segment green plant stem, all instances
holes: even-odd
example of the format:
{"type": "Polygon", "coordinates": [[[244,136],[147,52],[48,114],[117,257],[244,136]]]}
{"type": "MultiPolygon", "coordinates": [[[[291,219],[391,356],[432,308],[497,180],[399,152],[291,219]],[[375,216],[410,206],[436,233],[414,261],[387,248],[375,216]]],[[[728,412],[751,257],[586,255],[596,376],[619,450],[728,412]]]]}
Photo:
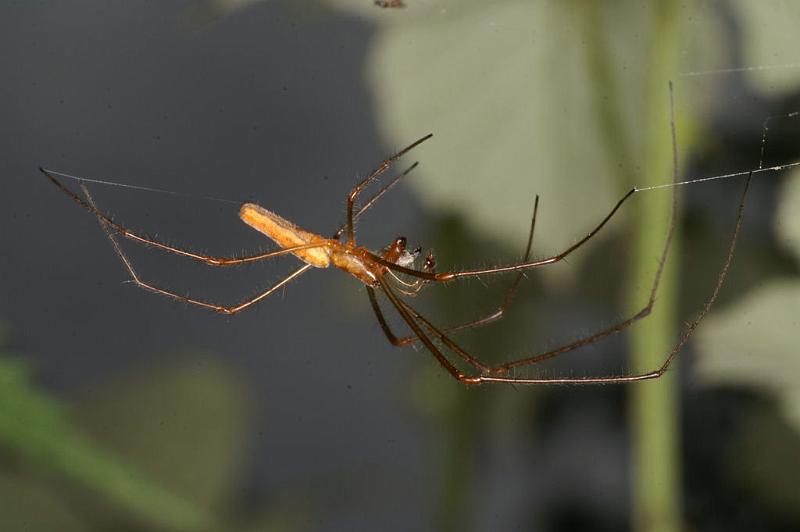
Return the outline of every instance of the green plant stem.
{"type": "MultiPolygon", "coordinates": [[[[644,97],[643,103],[645,135],[641,142],[643,157],[637,161],[633,139],[624,126],[623,116],[636,103],[625,103],[613,70],[613,62],[602,23],[602,6],[592,2],[583,5],[586,35],[589,42],[587,60],[591,80],[595,87],[597,119],[610,161],[621,174],[619,179],[626,187],[665,183],[673,174],[667,85],[669,80],[676,79],[678,68],[679,33],[676,4],[664,1],[653,6],[649,15],[652,21],[643,82],[644,97]],[[645,168],[645,172],[634,172],[633,168],[645,168]]],[[[631,418],[633,442],[633,529],[640,531],[674,532],[681,529],[681,489],[679,445],[679,392],[674,370],[658,380],[631,385],[631,418]]],[[[628,308],[638,310],[647,298],[667,230],[671,205],[671,190],[660,193],[639,194],[631,207],[635,212],[633,251],[628,269],[633,289],[628,295],[628,308]]],[[[680,254],[677,233],[673,238],[671,250],[661,283],[656,305],[651,315],[631,329],[630,342],[632,356],[631,367],[637,371],[646,371],[658,367],[672,347],[678,288],[678,275],[674,258],[680,254]]]]}
{"type": "MultiPolygon", "coordinates": [[[[681,488],[679,442],[679,422],[680,404],[676,364],[671,371],[658,380],[636,384],[631,387],[631,414],[633,443],[633,530],[657,532],[674,532],[682,529],[681,488]]],[[[667,82],[678,73],[679,30],[676,3],[663,0],[653,7],[650,45],[645,90],[646,135],[644,141],[644,171],[636,185],[645,186],[666,181],[673,173],[667,91],[667,82]]],[[[678,286],[677,257],[680,253],[680,244],[676,230],[653,313],[631,332],[632,368],[636,371],[646,371],[659,367],[675,340],[675,322],[678,286]]],[[[633,289],[629,297],[629,308],[639,308],[646,297],[667,228],[671,202],[671,190],[664,193],[641,194],[634,207],[637,211],[631,271],[633,289]]]]}

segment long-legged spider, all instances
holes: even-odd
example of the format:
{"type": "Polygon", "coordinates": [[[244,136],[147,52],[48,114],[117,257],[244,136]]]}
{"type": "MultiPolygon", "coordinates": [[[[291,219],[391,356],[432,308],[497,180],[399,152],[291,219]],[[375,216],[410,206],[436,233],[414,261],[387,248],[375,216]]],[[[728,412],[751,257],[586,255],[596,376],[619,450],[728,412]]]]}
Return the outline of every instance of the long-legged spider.
{"type": "MultiPolygon", "coordinates": [[[[531,260],[530,255],[538,207],[538,195],[535,202],[525,255],[521,262],[504,266],[460,271],[436,272],[433,254],[429,252],[419,270],[413,267],[421,250],[407,251],[405,237],[399,236],[379,254],[356,244],[354,222],[403,177],[416,167],[416,162],[381,188],[358,209],[354,206],[361,193],[402,156],[433,136],[429,134],[391,156],[352,189],[347,198],[347,221],[328,238],[303,230],[277,215],[255,204],[244,203],[238,215],[246,223],[275,241],[282,249],[254,255],[235,257],[215,257],[181,249],[133,231],[117,223],[97,208],[84,183],[80,184],[83,198],[63,184],[52,171],[41,169],[45,176],[74,201],[97,217],[134,283],[140,287],[158,294],[224,314],[235,314],[249,308],[314,267],[321,268],[333,265],[352,275],[365,284],[371,306],[386,337],[396,347],[420,341],[453,377],[466,384],[497,382],[524,384],[585,384],[624,383],[658,378],[663,375],[713,304],[723,283],[732,260],[742,221],[745,200],[752,173],[748,175],[738,208],[735,228],[715,286],[699,315],[691,322],[658,368],[647,372],[605,376],[528,378],[511,375],[512,370],[533,365],[595,342],[622,331],[651,313],[669,251],[677,215],[677,195],[674,186],[671,216],[667,233],[647,302],[638,312],[604,329],[543,353],[495,365],[487,365],[458,345],[449,335],[454,332],[482,326],[500,319],[514,296],[522,276],[527,270],[560,262],[595,236],[639,188],[630,189],[588,234],[559,253],[545,258],[531,260]],[[305,263],[266,290],[237,304],[226,306],[188,297],[143,281],[117,241],[118,235],[152,247],[218,267],[244,264],[291,254],[305,263]],[[465,278],[504,273],[516,273],[500,306],[493,312],[479,319],[446,329],[439,328],[413,308],[400,295],[414,295],[428,283],[447,282],[465,278]],[[414,334],[399,338],[391,330],[376,297],[376,289],[381,290],[414,334]],[[453,353],[469,371],[463,371],[451,358],[453,353]],[[395,272],[414,278],[415,282],[402,281],[395,272]]],[[[672,121],[673,182],[677,184],[677,157],[674,121],[672,121]]]]}

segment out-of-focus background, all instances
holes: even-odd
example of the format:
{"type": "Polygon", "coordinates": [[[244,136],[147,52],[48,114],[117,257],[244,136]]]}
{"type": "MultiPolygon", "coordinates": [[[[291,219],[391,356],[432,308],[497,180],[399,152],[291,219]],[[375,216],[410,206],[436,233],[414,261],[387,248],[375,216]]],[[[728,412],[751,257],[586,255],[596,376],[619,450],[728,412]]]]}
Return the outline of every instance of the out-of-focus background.
{"type": "MultiPolygon", "coordinates": [[[[225,318],[132,287],[97,222],[54,188],[36,171],[39,165],[79,176],[178,192],[178,196],[92,185],[95,201],[123,224],[198,251],[222,255],[270,248],[237,219],[237,205],[217,200],[255,201],[312,231],[328,234],[344,220],[346,192],[385,157],[430,131],[435,136],[401,161],[421,165],[359,222],[359,241],[378,250],[398,234],[437,254],[439,269],[510,263],[521,257],[535,194],[542,195],[533,255],[548,256],[581,239],[628,188],[671,181],[668,83],[674,81],[681,178],[703,177],[800,160],[800,102],[799,7],[792,0],[678,2],[513,2],[405,0],[405,9],[382,10],[367,0],[313,2],[186,0],[178,2],[5,2],[0,7],[0,146],[0,325],[0,529],[5,530],[670,530],[797,530],[800,525],[800,317],[800,175],[761,173],[753,181],[737,255],[719,302],[664,380],[639,384],[580,387],[485,386],[468,389],[452,380],[425,350],[391,348],[372,315],[363,285],[337,271],[312,271],[251,311],[225,318]]],[[[638,193],[603,232],[564,263],[528,273],[505,321],[457,337],[472,352],[494,362],[540,352],[614,324],[645,304],[669,214],[670,190],[638,193]]],[[[733,228],[742,178],[682,187],[678,234],[654,315],[632,331],[519,373],[544,376],[597,376],[648,370],[658,364],[713,290],[733,228]]],[[[145,279],[198,298],[230,303],[251,295],[294,267],[292,258],[222,272],[124,242],[145,279]]],[[[427,289],[413,303],[438,324],[451,325],[494,309],[512,278],[501,276],[427,289]]]]}

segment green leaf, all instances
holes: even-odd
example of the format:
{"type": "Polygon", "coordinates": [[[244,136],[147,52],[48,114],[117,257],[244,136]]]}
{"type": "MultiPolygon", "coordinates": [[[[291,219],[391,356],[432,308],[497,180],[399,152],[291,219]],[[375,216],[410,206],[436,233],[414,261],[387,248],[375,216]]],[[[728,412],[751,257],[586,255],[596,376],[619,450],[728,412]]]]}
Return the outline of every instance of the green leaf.
{"type": "Polygon", "coordinates": [[[240,464],[244,462],[250,401],[245,388],[235,373],[217,358],[198,353],[191,353],[170,364],[127,375],[91,390],[75,407],[78,419],[109,446],[158,479],[176,493],[180,493],[204,508],[223,511],[230,495],[238,486],[240,464]]]}
{"type": "Polygon", "coordinates": [[[800,431],[800,390],[797,386],[797,379],[800,374],[800,359],[797,348],[797,331],[800,326],[800,282],[796,279],[784,279],[769,282],[748,294],[735,304],[722,311],[710,315],[697,333],[696,343],[700,354],[695,368],[698,376],[706,383],[721,384],[733,384],[766,389],[779,398],[786,416],[800,431]]]}
{"type": "Polygon", "coordinates": [[[793,251],[794,255],[800,260],[800,171],[795,171],[786,177],[785,182],[781,188],[780,196],[780,201],[775,218],[775,229],[781,241],[785,243],[786,247],[793,251]]]}
{"type": "Polygon", "coordinates": [[[408,182],[431,211],[460,213],[475,234],[509,242],[524,243],[535,194],[542,195],[537,248],[549,251],[573,242],[606,212],[621,190],[615,186],[593,116],[592,84],[584,67],[586,48],[580,45],[584,21],[571,3],[525,2],[462,2],[448,10],[431,12],[414,9],[394,24],[385,24],[371,49],[367,76],[374,91],[374,104],[385,135],[403,144],[432,131],[435,137],[411,156],[422,161],[419,169],[408,182]]]}
{"type": "MultiPolygon", "coordinates": [[[[162,527],[193,530],[207,527],[212,520],[205,510],[168,490],[138,469],[97,443],[86,433],[75,427],[59,403],[32,385],[27,365],[20,360],[0,359],[0,447],[17,458],[20,468],[33,470],[48,477],[59,477],[95,494],[100,498],[144,521],[162,527]]],[[[52,514],[34,512],[24,517],[22,508],[16,507],[14,511],[0,512],[1,528],[6,529],[19,520],[45,521],[51,517],[58,521],[51,521],[52,526],[61,525],[59,517],[70,512],[65,508],[52,514]]],[[[32,486],[19,493],[29,491],[46,500],[47,495],[32,486]]],[[[0,485],[8,488],[16,484],[5,479],[0,485]]]]}
{"type": "Polygon", "coordinates": [[[797,50],[800,45],[800,34],[797,30],[797,22],[800,18],[800,3],[774,0],[766,1],[736,0],[731,4],[738,15],[736,19],[741,29],[743,46],[741,63],[731,67],[745,67],[743,74],[761,93],[776,96],[787,95],[795,92],[800,84],[800,64],[797,57],[797,50]]]}

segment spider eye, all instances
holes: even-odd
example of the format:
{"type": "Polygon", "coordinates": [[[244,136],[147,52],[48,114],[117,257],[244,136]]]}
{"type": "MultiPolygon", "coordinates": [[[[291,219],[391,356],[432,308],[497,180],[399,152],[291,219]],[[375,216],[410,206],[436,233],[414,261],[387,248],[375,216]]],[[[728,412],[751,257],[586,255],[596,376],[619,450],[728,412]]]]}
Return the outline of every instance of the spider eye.
{"type": "Polygon", "coordinates": [[[407,240],[405,236],[400,236],[396,238],[395,245],[401,249],[405,249],[407,242],[407,240]]]}
{"type": "Polygon", "coordinates": [[[429,253],[426,258],[423,267],[423,269],[432,271],[435,267],[435,259],[431,251],[429,253]]]}

